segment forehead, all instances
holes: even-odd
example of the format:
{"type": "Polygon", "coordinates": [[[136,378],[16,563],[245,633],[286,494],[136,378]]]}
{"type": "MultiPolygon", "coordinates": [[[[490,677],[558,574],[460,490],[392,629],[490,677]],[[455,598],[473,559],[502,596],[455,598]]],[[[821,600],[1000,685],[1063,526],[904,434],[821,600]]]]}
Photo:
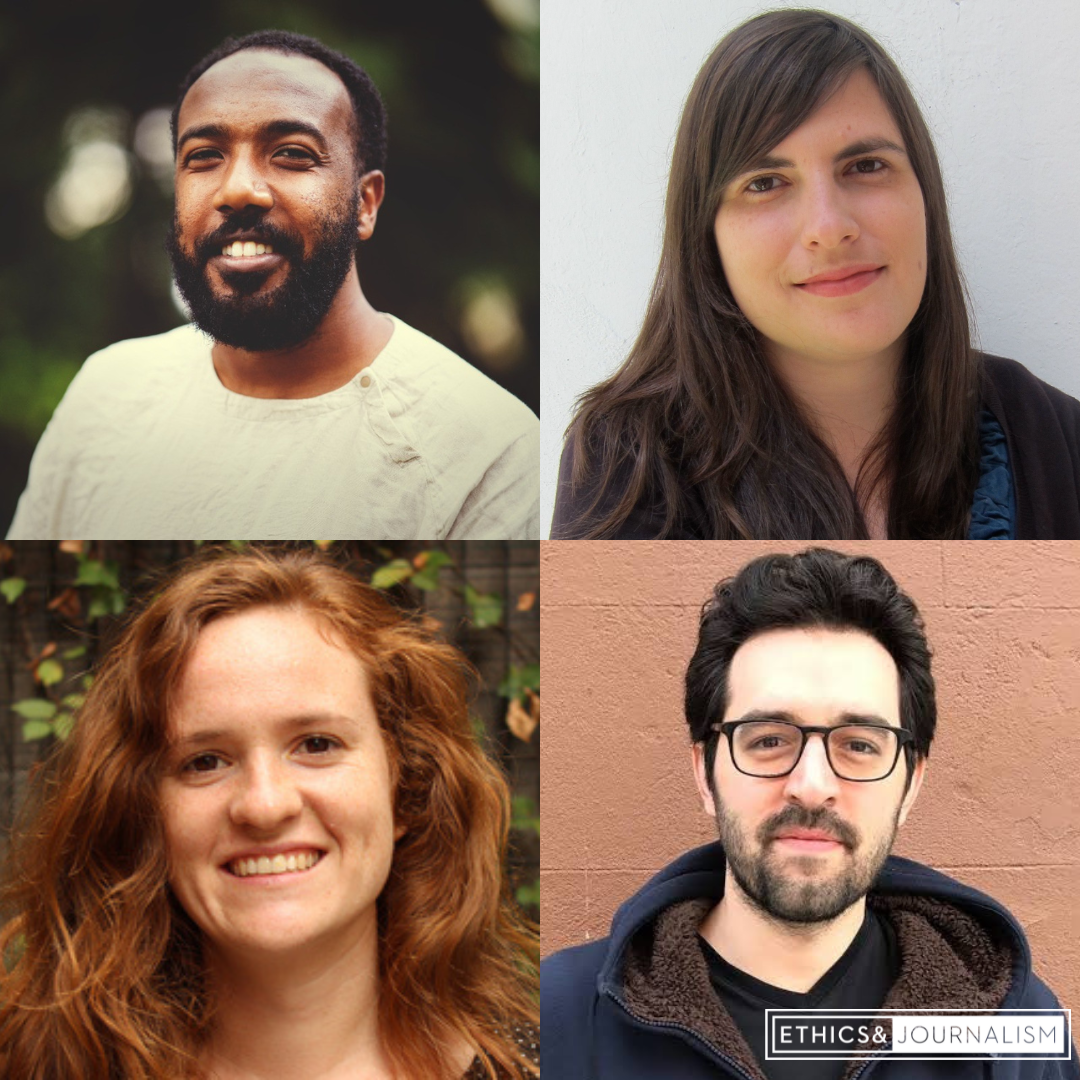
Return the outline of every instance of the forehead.
{"type": "Polygon", "coordinates": [[[309,121],[324,130],[328,137],[334,134],[347,138],[353,121],[351,97],[339,76],[318,61],[305,55],[286,54],[262,49],[250,49],[234,53],[213,65],[191,86],[181,106],[177,126],[178,134],[191,126],[216,123],[239,127],[252,127],[282,119],[297,119],[309,121]]]}
{"type": "Polygon", "coordinates": [[[831,151],[833,142],[841,144],[873,135],[888,137],[902,145],[902,139],[895,121],[870,74],[863,68],[859,68],[798,127],[775,147],[780,154],[798,148],[806,152],[811,144],[829,143],[826,149],[831,151]]]}
{"type": "Polygon", "coordinates": [[[777,629],[753,636],[735,652],[729,669],[726,720],[736,719],[752,710],[789,712],[807,723],[830,723],[844,713],[879,716],[892,723],[899,723],[899,674],[891,655],[881,644],[864,632],[817,629],[777,629]]]}
{"type": "Polygon", "coordinates": [[[171,719],[179,734],[209,719],[259,723],[302,713],[322,711],[357,713],[369,706],[370,694],[365,668],[358,657],[340,641],[311,613],[291,608],[262,607],[214,620],[201,631],[180,678],[171,719]]]}

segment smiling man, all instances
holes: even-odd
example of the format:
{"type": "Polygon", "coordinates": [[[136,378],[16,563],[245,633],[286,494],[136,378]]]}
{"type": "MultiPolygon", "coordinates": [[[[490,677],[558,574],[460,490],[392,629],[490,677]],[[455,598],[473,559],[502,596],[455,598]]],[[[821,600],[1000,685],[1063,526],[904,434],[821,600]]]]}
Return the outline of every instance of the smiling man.
{"type": "MultiPolygon", "coordinates": [[[[766,1010],[987,1009],[1054,1009],[1058,1001],[1032,971],[1029,947],[1018,921],[995,900],[917,862],[890,856],[891,847],[919,794],[936,725],[935,689],[923,624],[915,606],[876,560],[820,550],[758,558],[717,586],[701,617],[697,647],[686,672],[685,712],[692,742],[693,771],[704,810],[716,821],[720,842],[686,853],[619,908],[609,938],[555,954],[541,966],[543,1065],[558,1080],[837,1080],[858,1067],[850,1060],[776,1060],[765,1053],[766,1010]]],[[[1039,1080],[1078,1076],[1075,1053],[1069,1062],[1028,1058],[991,1073],[987,1061],[876,1060],[866,1067],[884,1080],[1006,1077],[1039,1080]]],[[[840,1037],[828,1049],[854,1049],[840,1037]]]]}
{"type": "Polygon", "coordinates": [[[121,342],[91,356],[72,383],[40,442],[9,536],[13,538],[144,538],[330,535],[375,539],[456,538],[509,539],[538,537],[538,420],[528,407],[445,347],[369,303],[360,285],[357,247],[372,236],[385,191],[386,117],[378,92],[362,68],[313,39],[276,30],[229,40],[195,66],[184,81],[172,116],[177,168],[175,218],[167,243],[176,281],[194,323],[155,337],[121,342]]]}

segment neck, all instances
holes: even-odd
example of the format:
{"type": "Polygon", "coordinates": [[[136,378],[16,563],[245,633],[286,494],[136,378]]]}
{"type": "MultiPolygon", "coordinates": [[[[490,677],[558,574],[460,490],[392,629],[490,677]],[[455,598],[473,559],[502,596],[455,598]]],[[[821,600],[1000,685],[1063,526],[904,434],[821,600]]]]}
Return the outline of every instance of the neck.
{"type": "Polygon", "coordinates": [[[242,395],[262,398],[295,399],[312,397],[327,393],[349,382],[358,372],[371,363],[390,339],[394,328],[391,321],[372,307],[362,292],[354,263],[322,323],[311,338],[293,348],[260,352],[253,352],[216,342],[212,350],[213,363],[219,379],[227,389],[242,395]]]}
{"type": "MultiPolygon", "coordinates": [[[[774,370],[807,416],[815,430],[836,457],[851,488],[855,489],[859,473],[867,454],[892,416],[896,403],[898,381],[905,345],[903,336],[887,349],[868,356],[846,357],[812,357],[773,345],[768,350],[774,370]]],[[[877,485],[868,499],[860,492],[863,515],[871,538],[887,539],[887,479],[884,485],[877,485]]]]}
{"type": "Polygon", "coordinates": [[[378,1000],[377,928],[374,916],[354,932],[350,942],[307,943],[283,954],[225,954],[212,949],[208,957],[209,978],[216,1006],[207,1058],[213,1080],[381,1080],[392,1076],[378,1037],[378,1000]]]}
{"type": "Polygon", "coordinates": [[[786,923],[766,915],[746,897],[727,869],[724,897],[701,924],[700,933],[715,951],[736,968],[770,985],[791,991],[805,993],[843,956],[861,928],[865,914],[865,898],[861,898],[830,922],[807,924],[786,923]]]}

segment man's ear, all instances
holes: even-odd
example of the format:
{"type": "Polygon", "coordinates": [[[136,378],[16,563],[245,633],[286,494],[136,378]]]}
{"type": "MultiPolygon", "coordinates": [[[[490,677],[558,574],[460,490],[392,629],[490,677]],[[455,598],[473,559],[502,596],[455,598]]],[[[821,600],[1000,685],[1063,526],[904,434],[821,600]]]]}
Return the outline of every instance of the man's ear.
{"type": "Polygon", "coordinates": [[[902,826],[905,822],[909,813],[915,802],[922,784],[926,766],[926,757],[918,756],[914,766],[910,783],[902,801],[898,817],[898,826],[902,826]]]}
{"type": "Polygon", "coordinates": [[[385,195],[385,176],[380,170],[374,170],[365,174],[360,178],[359,185],[360,198],[358,208],[358,239],[362,241],[369,239],[374,231],[378,211],[385,195]]]}
{"type": "Polygon", "coordinates": [[[691,749],[693,769],[696,783],[704,812],[713,820],[716,816],[715,802],[705,764],[705,743],[695,742],[691,749]]]}

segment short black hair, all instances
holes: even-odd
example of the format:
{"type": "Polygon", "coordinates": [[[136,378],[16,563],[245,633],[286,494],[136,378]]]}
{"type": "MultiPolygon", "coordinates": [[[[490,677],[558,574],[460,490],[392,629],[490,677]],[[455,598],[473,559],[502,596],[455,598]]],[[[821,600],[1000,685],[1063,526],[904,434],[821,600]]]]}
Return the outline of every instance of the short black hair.
{"type": "Polygon", "coordinates": [[[901,725],[915,736],[906,751],[909,784],[915,758],[927,758],[936,727],[936,702],[930,652],[921,615],[911,598],[901,590],[879,561],[869,556],[851,556],[818,547],[795,555],[771,554],[752,560],[733,577],[719,582],[702,610],[697,647],[686,671],[684,709],[693,742],[705,744],[705,767],[711,788],[719,736],[709,725],[721,721],[727,708],[728,674],[734,653],[753,636],[776,628],[822,628],[860,631],[874,638],[890,653],[899,673],[901,725]]]}
{"type": "Polygon", "coordinates": [[[237,52],[250,49],[264,49],[289,54],[306,55],[320,62],[340,77],[349,92],[353,107],[356,145],[355,152],[357,174],[384,169],[387,151],[387,118],[384,104],[378,91],[367,72],[347,56],[331,49],[316,39],[289,31],[262,30],[239,37],[230,37],[196,64],[188,73],[180,85],[178,96],[171,115],[171,131],[174,155],[177,150],[179,111],[188,91],[197,79],[217,62],[237,52]]]}

